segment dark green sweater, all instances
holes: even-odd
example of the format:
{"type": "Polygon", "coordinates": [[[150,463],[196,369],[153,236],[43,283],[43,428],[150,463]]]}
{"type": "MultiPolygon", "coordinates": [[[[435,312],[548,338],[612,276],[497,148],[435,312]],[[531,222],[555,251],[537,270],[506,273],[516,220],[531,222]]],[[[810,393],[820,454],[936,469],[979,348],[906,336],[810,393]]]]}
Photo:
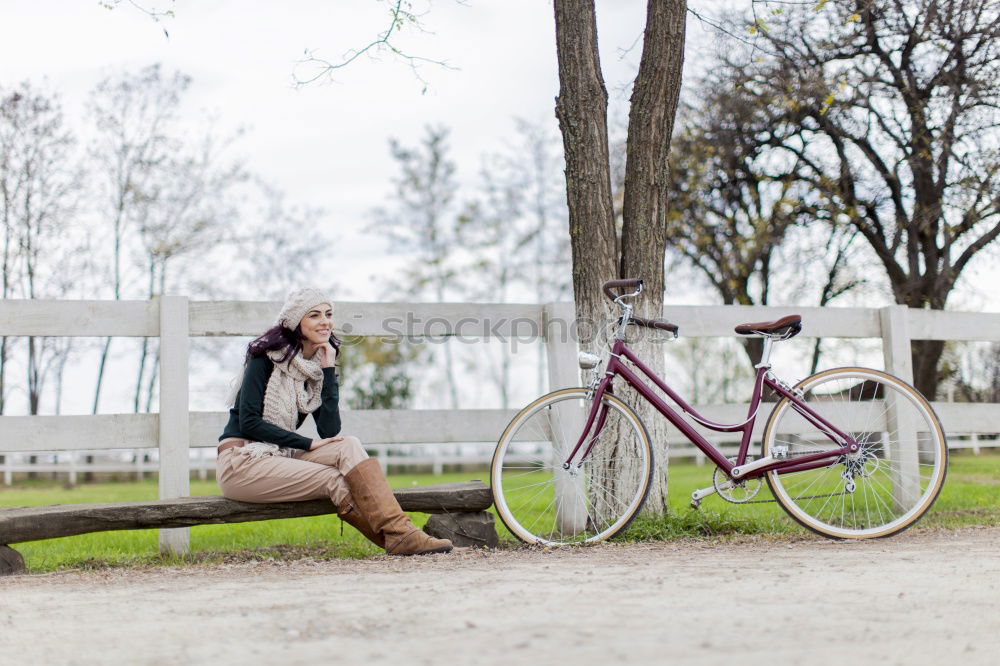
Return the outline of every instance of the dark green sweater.
{"type": "MultiPolygon", "coordinates": [[[[234,437],[275,444],[279,446],[309,450],[312,440],[295,432],[288,431],[265,421],[262,416],[264,395],[274,364],[265,354],[250,360],[246,367],[241,387],[236,397],[234,406],[230,410],[230,418],[219,440],[234,437]]],[[[340,432],[341,422],[339,411],[339,388],[335,371],[332,367],[323,369],[323,384],[321,392],[321,405],[313,414],[318,433],[321,438],[333,437],[340,432]]],[[[304,422],[306,414],[299,413],[297,427],[304,422]]]]}

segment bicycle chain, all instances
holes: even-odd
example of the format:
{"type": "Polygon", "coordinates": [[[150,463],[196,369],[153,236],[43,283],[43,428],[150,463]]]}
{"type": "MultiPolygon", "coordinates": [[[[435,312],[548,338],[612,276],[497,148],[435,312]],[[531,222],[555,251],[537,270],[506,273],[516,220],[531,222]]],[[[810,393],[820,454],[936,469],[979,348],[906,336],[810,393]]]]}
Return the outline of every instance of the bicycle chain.
{"type": "MultiPolygon", "coordinates": [[[[765,503],[776,503],[777,499],[763,500],[749,500],[741,502],[736,502],[727,498],[722,493],[715,493],[722,499],[727,502],[740,505],[746,504],[765,503]]],[[[792,498],[793,501],[805,499],[813,499],[838,496],[848,494],[846,491],[844,492],[798,497],[792,498]]],[[[808,452],[792,453],[785,454],[789,457],[811,455],[816,451],[806,451],[808,452]]]]}

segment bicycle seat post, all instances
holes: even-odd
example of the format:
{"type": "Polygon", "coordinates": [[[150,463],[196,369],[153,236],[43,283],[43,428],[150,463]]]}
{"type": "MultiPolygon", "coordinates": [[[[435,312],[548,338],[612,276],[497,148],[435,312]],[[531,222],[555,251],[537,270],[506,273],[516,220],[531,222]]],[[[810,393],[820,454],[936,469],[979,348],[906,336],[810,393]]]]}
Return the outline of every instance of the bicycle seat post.
{"type": "Polygon", "coordinates": [[[771,367],[770,357],[773,350],[774,339],[770,336],[765,335],[763,338],[763,345],[761,358],[759,363],[754,366],[757,369],[770,369],[771,367]]]}

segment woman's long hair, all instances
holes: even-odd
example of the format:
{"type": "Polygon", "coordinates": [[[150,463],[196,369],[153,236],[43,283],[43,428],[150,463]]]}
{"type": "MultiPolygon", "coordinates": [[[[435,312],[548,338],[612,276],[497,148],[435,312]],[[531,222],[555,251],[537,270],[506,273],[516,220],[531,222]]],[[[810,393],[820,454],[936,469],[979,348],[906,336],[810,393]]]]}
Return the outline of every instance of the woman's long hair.
{"type": "Polygon", "coordinates": [[[258,357],[271,351],[287,348],[285,353],[278,362],[286,362],[301,350],[303,346],[303,339],[298,327],[294,330],[285,327],[279,324],[268,329],[261,335],[249,343],[245,357],[245,365],[252,358],[258,357]]]}
{"type": "MultiPolygon", "coordinates": [[[[292,330],[279,324],[268,329],[261,335],[249,343],[246,352],[244,362],[244,369],[252,358],[258,357],[274,350],[287,349],[278,362],[283,363],[288,361],[301,351],[303,347],[303,338],[299,328],[292,330]]],[[[240,389],[243,376],[242,372],[231,381],[230,392],[227,398],[227,404],[232,405],[240,389]]],[[[331,331],[330,344],[339,351],[342,341],[331,331]]]]}
{"type": "MultiPolygon", "coordinates": [[[[252,358],[263,355],[273,350],[288,349],[278,362],[283,363],[287,361],[303,349],[303,337],[298,326],[294,331],[281,325],[276,325],[266,331],[260,336],[249,343],[245,358],[245,365],[252,358]]],[[[338,351],[342,341],[331,332],[329,343],[338,351]]]]}

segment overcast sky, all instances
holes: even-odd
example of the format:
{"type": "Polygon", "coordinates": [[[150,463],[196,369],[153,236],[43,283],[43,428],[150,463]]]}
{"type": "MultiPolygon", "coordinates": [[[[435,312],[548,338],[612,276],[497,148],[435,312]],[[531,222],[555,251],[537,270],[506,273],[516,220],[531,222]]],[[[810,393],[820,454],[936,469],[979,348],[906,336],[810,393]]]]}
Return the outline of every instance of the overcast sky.
{"type": "MultiPolygon", "coordinates": [[[[322,274],[337,276],[328,283],[339,300],[375,300],[380,294],[369,276],[406,260],[387,257],[385,245],[361,231],[371,218],[368,213],[389,195],[395,168],[387,147],[390,136],[415,145],[430,123],[452,128],[451,144],[461,183],[476,184],[480,157],[509,143],[516,117],[554,123],[554,98],[558,92],[552,0],[413,0],[428,33],[405,29],[396,45],[409,53],[449,63],[447,68],[428,64],[420,69],[421,80],[403,63],[388,57],[377,63],[363,58],[337,73],[335,80],[295,88],[292,75],[307,49],[332,61],[370,41],[387,27],[387,6],[374,0],[295,0],[288,2],[220,0],[181,0],[171,5],[159,0],[137,0],[143,7],[173,8],[177,16],[158,23],[126,1],[109,11],[97,0],[0,0],[0,88],[28,79],[62,95],[68,118],[80,118],[88,91],[105,75],[161,62],[166,70],[179,70],[194,78],[185,106],[186,122],[198,125],[209,113],[220,117],[223,127],[249,129],[240,149],[250,169],[287,193],[290,202],[329,210],[326,238],[336,238],[322,274]]],[[[625,115],[629,84],[638,64],[645,0],[605,0],[597,3],[601,56],[613,114],[625,115]]],[[[1000,310],[1000,300],[985,286],[996,282],[990,260],[981,260],[950,304],[951,308],[1000,310]]],[[[689,83],[718,34],[689,18],[686,64],[689,83]]],[[[675,280],[669,282],[668,301],[711,299],[710,294],[684,294],[675,280]]],[[[724,0],[703,0],[696,5],[703,11],[717,12],[724,0]]],[[[253,292],[238,297],[254,300],[253,292]]]]}
{"type": "MultiPolygon", "coordinates": [[[[185,108],[189,123],[202,123],[207,112],[219,116],[224,127],[249,129],[240,146],[250,168],[287,193],[291,202],[329,210],[325,238],[336,239],[324,270],[344,277],[332,285],[341,299],[366,300],[379,296],[369,276],[406,259],[387,257],[385,245],[361,230],[390,193],[395,167],[387,149],[390,136],[415,145],[430,123],[452,128],[451,144],[461,183],[475,185],[482,155],[500,149],[512,136],[515,117],[555,124],[553,108],[558,86],[551,0],[414,0],[414,10],[422,12],[425,31],[404,29],[396,45],[411,54],[448,62],[448,68],[426,63],[420,70],[421,81],[406,64],[388,57],[377,63],[363,57],[328,81],[295,88],[292,73],[309,74],[299,63],[307,50],[333,61],[374,39],[387,25],[387,6],[375,0],[296,0],[282,3],[244,0],[137,0],[143,8],[174,8],[175,16],[157,23],[126,0],[111,11],[96,0],[0,0],[0,87],[29,79],[63,95],[69,118],[79,117],[88,91],[107,73],[159,63],[194,77],[185,108]]],[[[610,0],[597,3],[601,56],[613,114],[626,115],[628,87],[640,56],[645,4],[644,0],[610,0]]],[[[686,62],[688,85],[718,34],[690,18],[686,62]]],[[[997,308],[997,299],[974,286],[983,280],[971,274],[950,307],[962,309],[997,308]]],[[[730,1],[704,0],[695,4],[702,13],[717,14],[730,1]]],[[[980,261],[973,271],[992,274],[988,261],[980,261]]]]}
{"type": "MultiPolygon", "coordinates": [[[[107,73],[125,68],[133,71],[156,62],[194,77],[185,108],[190,123],[201,122],[206,112],[218,114],[224,127],[246,126],[250,132],[240,145],[250,168],[289,194],[289,201],[328,209],[331,237],[340,240],[330,255],[337,263],[326,267],[346,277],[336,285],[343,299],[376,299],[377,293],[368,276],[385,265],[385,246],[362,231],[369,211],[387,197],[395,167],[389,156],[388,139],[395,136],[405,144],[417,143],[428,124],[441,124],[453,129],[451,142],[462,182],[474,184],[482,154],[500,149],[512,134],[514,116],[554,124],[554,98],[558,91],[552,6],[549,0],[414,1],[414,9],[424,12],[425,33],[404,29],[397,44],[411,54],[448,62],[449,68],[426,63],[419,71],[422,82],[405,63],[386,57],[380,63],[363,58],[337,73],[335,80],[295,88],[292,73],[308,74],[299,63],[307,49],[332,61],[374,39],[387,25],[387,7],[373,0],[297,0],[289,2],[218,0],[138,1],[145,8],[173,8],[176,16],[157,23],[126,1],[111,11],[95,0],[2,0],[0,15],[0,86],[11,86],[26,78],[61,94],[69,117],[79,116],[88,91],[107,73]]],[[[645,2],[638,0],[598,2],[600,45],[613,112],[624,113],[627,89],[640,55],[641,43],[623,58],[619,51],[634,45],[642,33],[645,2]]]]}

